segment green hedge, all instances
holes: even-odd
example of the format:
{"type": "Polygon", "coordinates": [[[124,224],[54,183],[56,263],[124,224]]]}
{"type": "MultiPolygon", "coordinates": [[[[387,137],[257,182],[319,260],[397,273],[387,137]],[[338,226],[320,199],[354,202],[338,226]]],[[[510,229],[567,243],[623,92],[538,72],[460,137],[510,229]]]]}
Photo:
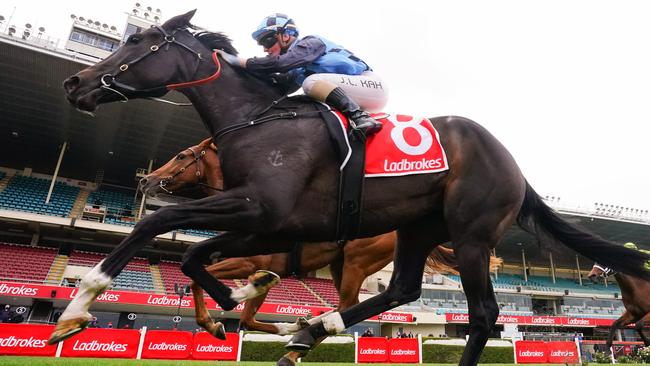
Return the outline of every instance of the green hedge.
{"type": "MultiPolygon", "coordinates": [[[[348,343],[346,344],[320,344],[302,360],[306,362],[354,362],[354,343],[348,343]]],[[[284,346],[285,342],[243,342],[242,347],[242,361],[276,361],[287,352],[284,346]]],[[[464,346],[457,346],[433,344],[433,345],[422,345],[423,359],[423,363],[458,363],[464,350],[464,346]]],[[[486,347],[478,363],[514,363],[512,347],[486,347]]]]}
{"type": "MultiPolygon", "coordinates": [[[[460,360],[465,347],[464,346],[460,346],[433,344],[423,344],[422,349],[424,363],[459,363],[460,360]]],[[[486,347],[483,352],[478,363],[514,363],[513,347],[486,347]]]]}

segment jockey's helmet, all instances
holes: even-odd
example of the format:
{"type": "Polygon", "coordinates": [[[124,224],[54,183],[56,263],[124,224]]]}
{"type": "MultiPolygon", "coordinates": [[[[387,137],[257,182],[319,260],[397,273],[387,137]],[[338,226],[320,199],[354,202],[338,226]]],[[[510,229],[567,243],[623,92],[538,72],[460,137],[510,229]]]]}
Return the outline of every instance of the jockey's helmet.
{"type": "Polygon", "coordinates": [[[297,37],[299,33],[294,21],[285,14],[279,13],[275,13],[264,18],[257,28],[252,34],[252,38],[258,42],[272,35],[279,34],[286,34],[297,37]]]}

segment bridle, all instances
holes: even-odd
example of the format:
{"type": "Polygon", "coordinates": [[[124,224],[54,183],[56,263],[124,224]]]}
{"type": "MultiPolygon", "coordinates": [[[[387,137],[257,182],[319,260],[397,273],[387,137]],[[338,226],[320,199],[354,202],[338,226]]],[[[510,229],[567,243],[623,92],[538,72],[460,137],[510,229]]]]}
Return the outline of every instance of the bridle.
{"type": "MultiPolygon", "coordinates": [[[[199,161],[206,155],[206,150],[202,149],[199,153],[195,152],[191,146],[182,152],[189,150],[193,154],[193,159],[189,163],[182,167],[175,173],[160,180],[159,185],[160,188],[169,194],[174,193],[165,187],[172,183],[177,176],[185,172],[187,168],[193,165],[196,165],[196,170],[195,174],[200,181],[201,177],[201,173],[199,161]]],[[[221,190],[217,188],[210,187],[216,190],[221,190]]]]}
{"type": "Polygon", "coordinates": [[[163,35],[163,39],[160,43],[150,46],[148,51],[140,56],[130,61],[119,66],[116,72],[102,75],[100,79],[102,85],[101,88],[112,92],[120,96],[123,102],[130,100],[125,94],[126,92],[135,96],[141,96],[145,97],[152,94],[162,94],[170,90],[175,90],[200,85],[217,79],[221,73],[221,65],[218,59],[218,54],[216,50],[212,54],[212,59],[216,67],[216,71],[211,75],[205,78],[193,81],[170,84],[146,89],[139,89],[116,80],[119,75],[125,72],[131,67],[149,56],[157,53],[160,49],[164,47],[165,51],[169,50],[169,46],[173,44],[178,46],[193,54],[197,60],[194,75],[198,72],[199,65],[204,59],[202,54],[196,51],[189,46],[177,40],[174,34],[185,28],[178,28],[169,33],[159,25],[152,26],[163,35]]]}
{"type": "Polygon", "coordinates": [[[602,272],[599,276],[599,277],[604,278],[608,278],[608,277],[616,274],[617,272],[610,268],[606,267],[604,267],[598,264],[594,264],[594,266],[593,267],[598,269],[602,271],[602,272]]]}

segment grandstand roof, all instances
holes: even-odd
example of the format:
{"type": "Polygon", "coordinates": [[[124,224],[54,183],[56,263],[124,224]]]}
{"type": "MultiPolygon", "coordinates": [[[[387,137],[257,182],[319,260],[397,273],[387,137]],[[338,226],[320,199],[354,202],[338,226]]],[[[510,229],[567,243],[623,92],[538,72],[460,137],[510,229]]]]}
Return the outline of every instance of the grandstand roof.
{"type": "MultiPolygon", "coordinates": [[[[186,147],[197,144],[208,135],[194,109],[190,107],[178,107],[150,101],[136,101],[103,105],[95,117],[78,112],[67,102],[61,85],[64,79],[87,66],[71,57],[40,49],[0,37],[0,138],[0,155],[12,159],[2,159],[2,166],[19,169],[31,166],[35,172],[50,173],[54,171],[62,143],[67,141],[69,145],[59,172],[60,176],[90,181],[94,181],[98,170],[104,170],[104,182],[130,187],[134,187],[135,169],[146,168],[150,159],[155,159],[154,167],[158,166],[186,147]]],[[[184,96],[172,91],[168,98],[184,102],[184,96]]]]}

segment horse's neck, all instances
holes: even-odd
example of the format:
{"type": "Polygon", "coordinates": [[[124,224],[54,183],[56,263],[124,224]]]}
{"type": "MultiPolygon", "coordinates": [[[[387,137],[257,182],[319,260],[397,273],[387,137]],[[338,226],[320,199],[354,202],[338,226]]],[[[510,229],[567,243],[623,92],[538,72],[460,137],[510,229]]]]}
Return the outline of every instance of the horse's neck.
{"type": "Polygon", "coordinates": [[[207,185],[211,187],[205,189],[208,195],[214,195],[219,193],[218,189],[223,189],[224,187],[223,176],[220,169],[218,161],[218,157],[214,157],[209,164],[206,164],[205,175],[207,185]]]}
{"type": "MultiPolygon", "coordinates": [[[[271,105],[273,101],[279,99],[282,95],[280,91],[240,70],[234,70],[232,66],[222,61],[221,65],[222,69],[220,78],[206,85],[182,90],[195,107],[205,125],[213,136],[218,131],[234,124],[250,120],[256,117],[262,110],[271,105]]],[[[201,71],[207,74],[214,65],[204,65],[205,70],[201,71]]]]}
{"type": "Polygon", "coordinates": [[[620,288],[622,293],[629,293],[629,291],[633,291],[633,290],[635,286],[636,278],[633,277],[619,272],[614,275],[615,278],[620,288]]]}

